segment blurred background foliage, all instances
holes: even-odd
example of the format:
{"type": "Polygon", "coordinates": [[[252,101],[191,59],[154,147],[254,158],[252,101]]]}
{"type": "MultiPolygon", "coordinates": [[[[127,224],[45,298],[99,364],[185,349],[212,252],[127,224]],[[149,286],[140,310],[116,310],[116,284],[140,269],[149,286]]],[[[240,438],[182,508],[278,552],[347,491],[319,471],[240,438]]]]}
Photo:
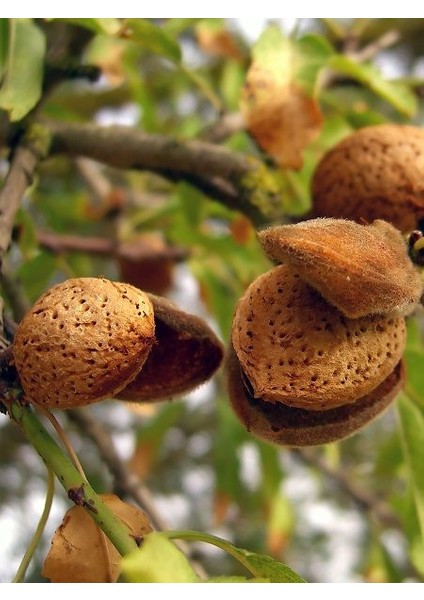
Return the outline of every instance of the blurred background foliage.
{"type": "MultiPolygon", "coordinates": [[[[318,105],[321,121],[320,133],[302,149],[302,165],[297,170],[275,165],[246,131],[239,111],[242,92],[259,36],[271,24],[264,21],[252,31],[242,19],[47,19],[22,19],[14,33],[15,54],[6,53],[12,36],[11,21],[3,18],[0,24],[0,63],[4,80],[0,98],[4,120],[22,125],[34,118],[69,123],[122,124],[147,133],[165,135],[180,141],[204,140],[268,164],[284,192],[279,199],[280,223],[305,216],[310,208],[310,177],[322,154],[351,131],[369,124],[388,122],[422,124],[424,80],[424,19],[322,19],[274,20],[272,25],[286,41],[293,68],[291,78],[318,105]],[[17,82],[4,81],[6,71],[15,75],[17,82]],[[44,79],[42,88],[37,83],[37,68],[44,79]]],[[[424,574],[424,551],[419,506],[424,507],[424,486],[421,475],[424,429],[423,350],[419,315],[409,319],[408,382],[405,394],[384,416],[356,436],[337,444],[300,451],[272,447],[251,437],[236,420],[228,404],[222,369],[213,381],[187,397],[158,405],[132,405],[109,400],[84,410],[110,434],[125,467],[148,494],[167,529],[197,529],[222,536],[238,546],[276,557],[312,582],[392,582],[421,581],[424,574]]],[[[18,322],[26,308],[51,284],[72,276],[102,276],[131,282],[147,291],[168,296],[185,309],[203,316],[227,344],[235,304],[251,280],[271,266],[255,239],[256,224],[240,211],[231,209],[189,180],[143,170],[116,168],[62,152],[43,161],[16,217],[12,242],[4,262],[1,289],[8,313],[18,322]],[[142,248],[135,256],[124,249],[142,248]]],[[[0,421],[0,536],[2,547],[0,581],[10,582],[41,510],[45,475],[42,463],[5,416],[0,421]]],[[[67,431],[95,489],[128,493],[112,476],[96,443],[79,421],[66,413],[57,415],[67,431]]],[[[244,574],[230,557],[204,544],[191,546],[192,556],[202,563],[209,575],[244,574]]],[[[29,574],[29,581],[42,581],[40,570],[52,534],[69,502],[58,489],[46,534],[29,574]]],[[[6,176],[9,147],[2,140],[0,175],[6,176]]]]}

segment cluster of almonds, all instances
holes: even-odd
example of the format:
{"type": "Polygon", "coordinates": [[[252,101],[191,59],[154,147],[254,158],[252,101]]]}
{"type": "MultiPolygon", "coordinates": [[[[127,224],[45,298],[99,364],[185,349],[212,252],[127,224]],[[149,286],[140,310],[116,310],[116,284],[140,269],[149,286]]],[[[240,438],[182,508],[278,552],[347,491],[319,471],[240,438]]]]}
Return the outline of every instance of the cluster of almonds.
{"type": "Polygon", "coordinates": [[[237,416],[252,434],[276,444],[294,446],[316,445],[342,439],[361,429],[387,407],[402,387],[403,379],[402,356],[406,339],[405,316],[414,310],[422,294],[422,279],[409,257],[401,233],[386,221],[378,220],[367,226],[343,219],[319,218],[292,225],[272,227],[259,234],[260,243],[270,258],[282,264],[263,274],[250,285],[236,307],[233,323],[231,346],[227,362],[230,400],[237,416]]]}
{"type": "Polygon", "coordinates": [[[201,319],[180,310],[170,301],[146,293],[129,284],[114,282],[104,278],[73,278],[54,286],[44,293],[26,314],[18,327],[13,344],[14,361],[26,399],[31,403],[49,408],[69,409],[82,406],[110,398],[143,402],[163,400],[193,389],[211,377],[221,363],[223,352],[221,343],[206,323],[201,319]]]}

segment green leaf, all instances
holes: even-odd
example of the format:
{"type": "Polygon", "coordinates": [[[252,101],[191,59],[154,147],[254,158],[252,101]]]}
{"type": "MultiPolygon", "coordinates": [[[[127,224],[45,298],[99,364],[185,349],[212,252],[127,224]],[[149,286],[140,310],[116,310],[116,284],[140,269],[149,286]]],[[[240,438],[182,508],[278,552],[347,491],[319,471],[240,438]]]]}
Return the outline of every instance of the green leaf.
{"type": "Polygon", "coordinates": [[[277,561],[271,557],[261,554],[254,553],[247,550],[237,549],[239,555],[239,559],[255,576],[269,579],[270,583],[306,583],[306,581],[286,565],[277,561]]]}
{"type": "Polygon", "coordinates": [[[29,19],[13,19],[9,26],[8,49],[7,67],[2,80],[0,90],[0,108],[9,112],[10,120],[15,121],[22,119],[35,106],[41,95],[42,88],[43,66],[45,51],[45,38],[40,29],[29,19]]]}
{"type": "Polygon", "coordinates": [[[276,560],[269,556],[248,551],[244,549],[238,548],[229,542],[218,537],[203,532],[191,531],[169,531],[162,534],[172,539],[181,539],[204,542],[211,544],[220,548],[232,556],[239,562],[256,578],[266,579],[273,583],[306,583],[306,581],[286,565],[276,560]]]}
{"type": "Polygon", "coordinates": [[[246,490],[241,480],[240,474],[241,470],[239,454],[239,449],[241,444],[245,439],[244,430],[240,427],[239,423],[229,405],[227,398],[218,397],[216,407],[217,414],[216,433],[214,437],[213,454],[213,463],[215,475],[216,494],[224,496],[240,504],[246,505],[246,490]]]}
{"type": "Polygon", "coordinates": [[[69,22],[99,34],[114,35],[118,34],[122,29],[122,24],[119,19],[113,18],[66,18],[65,21],[69,22]]]}
{"type": "Polygon", "coordinates": [[[252,53],[254,60],[271,71],[275,70],[275,75],[279,78],[284,77],[288,81],[294,81],[312,96],[316,90],[317,78],[320,70],[326,66],[330,57],[334,54],[334,50],[326,39],[318,35],[308,34],[296,40],[286,36],[277,25],[271,24],[261,35],[258,41],[253,47],[252,53]]]}
{"type": "Polygon", "coordinates": [[[419,573],[424,576],[424,541],[420,529],[412,487],[413,486],[409,486],[405,496],[401,498],[397,498],[394,504],[395,509],[398,514],[403,526],[403,530],[408,541],[409,551],[412,562],[419,573]]]}
{"type": "Polygon", "coordinates": [[[46,251],[40,251],[34,258],[23,263],[18,270],[18,276],[30,300],[34,302],[47,287],[57,268],[57,261],[56,256],[46,251]]]}
{"type": "Polygon", "coordinates": [[[398,399],[397,405],[399,414],[401,435],[406,464],[409,472],[409,479],[411,483],[414,500],[422,542],[424,543],[424,434],[424,414],[416,404],[403,392],[398,399]]]}
{"type": "Polygon", "coordinates": [[[10,19],[2,18],[0,20],[0,84],[7,67],[7,63],[9,43],[9,25],[10,19]]]}
{"type": "Polygon", "coordinates": [[[424,361],[424,348],[422,336],[418,319],[410,318],[407,324],[407,343],[404,355],[407,377],[405,389],[409,397],[415,401],[421,408],[424,408],[424,372],[422,368],[424,361]]]}
{"type": "Polygon", "coordinates": [[[122,575],[127,582],[132,583],[194,583],[198,581],[198,577],[181,551],[161,533],[154,532],[147,535],[140,549],[126,556],[122,560],[122,575]]]}
{"type": "Polygon", "coordinates": [[[314,93],[318,79],[319,72],[327,65],[329,59],[334,53],[334,49],[326,39],[321,36],[312,34],[308,34],[296,41],[296,55],[297,59],[296,78],[297,82],[307,91],[314,93]]]}
{"type": "Polygon", "coordinates": [[[374,65],[356,62],[350,57],[339,55],[334,55],[329,60],[328,64],[331,69],[354,79],[360,82],[389,103],[401,113],[411,118],[417,112],[417,103],[416,98],[411,89],[404,84],[397,82],[386,80],[378,69],[374,65]]]}
{"type": "Polygon", "coordinates": [[[248,579],[244,577],[238,576],[223,576],[219,577],[210,578],[200,583],[239,583],[237,584],[244,583],[270,583],[270,580],[262,578],[256,578],[248,579]]]}
{"type": "Polygon", "coordinates": [[[424,372],[423,368],[424,360],[424,350],[409,348],[405,350],[404,355],[406,366],[407,379],[406,384],[406,391],[411,398],[424,409],[424,372]]]}
{"type": "Polygon", "coordinates": [[[174,38],[180,35],[189,28],[193,28],[204,19],[198,18],[170,18],[163,23],[162,28],[168,35],[174,38]]]}
{"type": "Polygon", "coordinates": [[[164,30],[145,19],[126,19],[126,38],[136,43],[154,53],[162,56],[176,63],[180,63],[182,56],[179,44],[167,34],[164,30]]]}

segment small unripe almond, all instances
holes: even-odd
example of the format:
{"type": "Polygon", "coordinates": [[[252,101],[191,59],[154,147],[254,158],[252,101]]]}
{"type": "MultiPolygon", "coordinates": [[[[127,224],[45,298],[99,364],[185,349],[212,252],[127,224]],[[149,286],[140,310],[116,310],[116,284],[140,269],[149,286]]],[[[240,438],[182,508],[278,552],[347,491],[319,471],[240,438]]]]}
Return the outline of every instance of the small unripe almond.
{"type": "Polygon", "coordinates": [[[316,169],[312,181],[312,217],[335,217],[352,219],[361,222],[371,222],[376,219],[383,219],[390,222],[401,231],[405,233],[419,228],[419,222],[424,216],[424,130],[418,127],[390,123],[362,128],[344,139],[324,155],[316,169]]]}
{"type": "Polygon", "coordinates": [[[355,318],[372,314],[399,315],[406,315],[412,312],[419,303],[423,290],[423,284],[420,274],[407,254],[407,246],[400,232],[387,221],[378,220],[366,226],[344,219],[318,218],[291,225],[277,226],[262,231],[259,235],[260,242],[268,255],[273,259],[292,265],[303,280],[319,291],[324,298],[348,317],[355,318]]]}
{"type": "Polygon", "coordinates": [[[155,339],[153,307],[147,295],[131,285],[113,282],[103,278],[75,278],[56,285],[43,294],[26,314],[18,327],[13,346],[15,363],[26,399],[32,403],[50,408],[66,409],[81,406],[112,397],[128,384],[138,373],[146,360],[155,339]]]}
{"type": "Polygon", "coordinates": [[[254,397],[269,402],[316,411],[326,410],[355,402],[377,388],[392,372],[402,358],[406,337],[405,323],[403,317],[374,315],[351,320],[325,301],[319,294],[303,281],[293,267],[281,265],[262,275],[253,282],[239,301],[234,316],[232,332],[232,344],[243,372],[249,382],[254,397]]]}

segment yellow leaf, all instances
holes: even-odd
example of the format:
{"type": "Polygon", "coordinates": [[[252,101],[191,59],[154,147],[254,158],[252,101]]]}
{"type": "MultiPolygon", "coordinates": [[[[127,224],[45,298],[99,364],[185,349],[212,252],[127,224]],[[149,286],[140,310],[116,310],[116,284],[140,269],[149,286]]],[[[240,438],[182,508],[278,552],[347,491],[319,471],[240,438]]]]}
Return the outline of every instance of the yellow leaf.
{"type": "Polygon", "coordinates": [[[128,462],[128,466],[132,473],[133,473],[141,480],[146,479],[151,473],[157,458],[157,450],[154,444],[150,441],[141,442],[141,440],[136,447],[134,453],[128,462]]]}
{"type": "Polygon", "coordinates": [[[272,27],[267,29],[258,41],[254,49],[253,61],[248,71],[241,98],[241,110],[247,128],[260,147],[272,157],[281,168],[301,169],[303,163],[302,151],[319,135],[323,122],[323,118],[318,103],[303,90],[297,79],[297,70],[300,66],[300,59],[297,55],[294,42],[284,36],[279,29],[272,27]]]}
{"type": "MultiPolygon", "coordinates": [[[[50,549],[43,565],[42,575],[54,583],[103,583],[116,582],[119,576],[121,556],[112,544],[85,510],[79,506],[74,506],[66,512],[63,520],[53,537],[50,549]]],[[[122,501],[116,495],[101,495],[103,502],[122,520],[137,539],[142,538],[152,530],[145,513],[138,508],[122,501]]]]}

